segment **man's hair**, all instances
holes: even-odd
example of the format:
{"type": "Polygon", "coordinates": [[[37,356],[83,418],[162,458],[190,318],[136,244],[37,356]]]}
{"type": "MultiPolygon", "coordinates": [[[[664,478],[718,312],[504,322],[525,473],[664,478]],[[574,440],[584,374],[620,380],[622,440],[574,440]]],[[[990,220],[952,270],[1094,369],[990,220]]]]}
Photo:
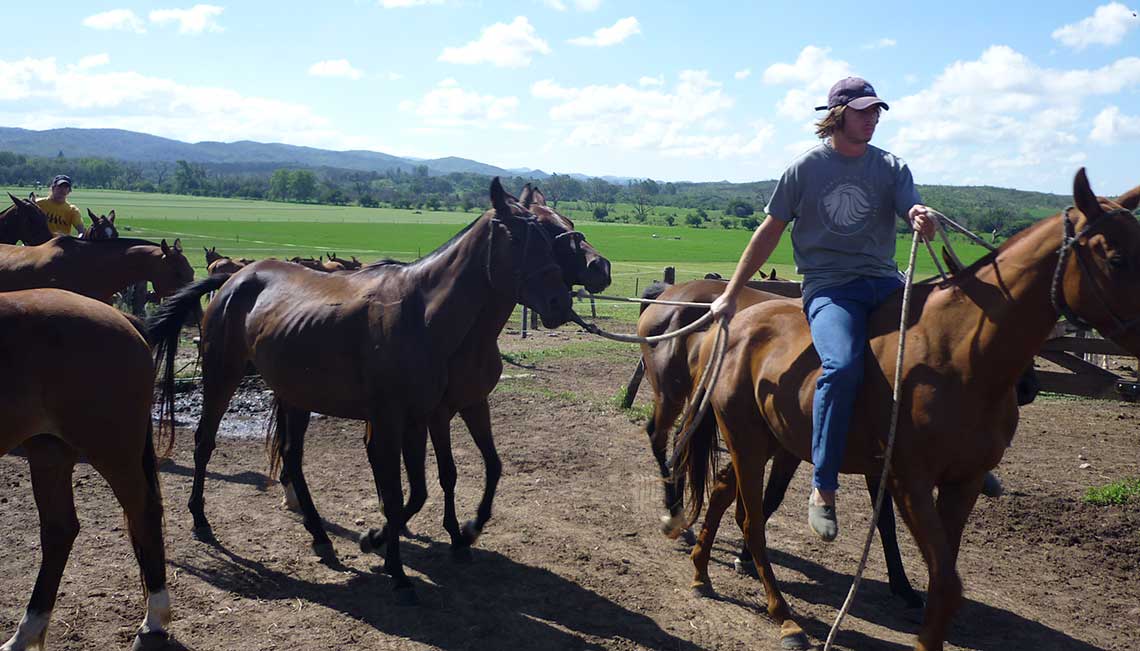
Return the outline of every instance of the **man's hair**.
{"type": "Polygon", "coordinates": [[[823,139],[830,137],[836,131],[842,129],[844,122],[844,116],[846,105],[841,105],[829,109],[826,115],[816,123],[816,134],[818,138],[823,139]]]}

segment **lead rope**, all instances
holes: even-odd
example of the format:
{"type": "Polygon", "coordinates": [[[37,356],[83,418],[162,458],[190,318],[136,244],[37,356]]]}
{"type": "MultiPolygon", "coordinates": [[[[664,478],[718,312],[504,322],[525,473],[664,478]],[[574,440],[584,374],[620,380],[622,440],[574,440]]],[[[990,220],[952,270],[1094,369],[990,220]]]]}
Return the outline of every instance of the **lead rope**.
{"type": "Polygon", "coordinates": [[[831,628],[822,651],[829,651],[832,643],[853,602],[864,572],[886,491],[886,483],[896,434],[901,394],[901,382],[909,308],[918,244],[921,235],[916,231],[913,238],[905,281],[899,331],[899,345],[894,378],[893,403],[889,433],[880,480],[880,484],[861,559],[850,590],[831,628]]]}

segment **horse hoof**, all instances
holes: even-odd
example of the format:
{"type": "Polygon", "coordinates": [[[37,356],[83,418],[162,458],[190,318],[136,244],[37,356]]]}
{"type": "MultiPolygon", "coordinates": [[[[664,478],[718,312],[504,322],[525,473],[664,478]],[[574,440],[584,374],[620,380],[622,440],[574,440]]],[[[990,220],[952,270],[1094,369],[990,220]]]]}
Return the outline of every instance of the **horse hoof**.
{"type": "Polygon", "coordinates": [[[196,527],[192,528],[192,535],[194,539],[204,543],[213,544],[217,543],[217,540],[212,531],[212,528],[208,525],[204,526],[196,527]]]}
{"type": "Polygon", "coordinates": [[[678,516],[673,516],[661,515],[661,531],[668,539],[675,540],[685,531],[683,519],[678,516]]]}
{"type": "Polygon", "coordinates": [[[453,546],[451,549],[451,557],[454,562],[462,564],[467,564],[473,562],[473,554],[471,548],[468,546],[453,546]]]}
{"type": "Polygon", "coordinates": [[[759,579],[759,575],[754,562],[750,559],[747,560],[739,558],[735,558],[733,562],[734,569],[737,574],[759,579]]]}
{"type": "Polygon", "coordinates": [[[693,585],[691,589],[693,596],[700,598],[712,598],[716,597],[716,593],[711,584],[712,583],[701,583],[693,585]]]}
{"type": "Polygon", "coordinates": [[[467,520],[461,527],[461,534],[469,547],[470,546],[474,545],[480,536],[482,531],[477,526],[476,520],[467,520]]]}
{"type": "Polygon", "coordinates": [[[380,530],[376,529],[370,529],[361,535],[359,542],[359,546],[362,553],[373,553],[379,555],[383,555],[383,551],[385,547],[385,541],[383,537],[379,537],[380,530]],[[380,543],[373,543],[378,538],[380,543]]]}
{"type": "Polygon", "coordinates": [[[686,528],[682,531],[680,536],[686,545],[690,546],[694,546],[697,542],[696,537],[693,533],[691,529],[686,528]]]}
{"type": "Polygon", "coordinates": [[[162,631],[151,633],[140,633],[136,635],[131,648],[132,651],[185,651],[186,647],[173,638],[168,632],[162,631]]]}
{"type": "Polygon", "coordinates": [[[418,605],[418,599],[414,590],[411,586],[396,588],[395,593],[395,603],[397,606],[406,607],[414,606],[418,605]]]}
{"type": "Polygon", "coordinates": [[[334,546],[331,542],[326,542],[324,543],[313,543],[311,546],[314,554],[324,561],[336,561],[337,557],[334,546]]]}
{"type": "Polygon", "coordinates": [[[807,635],[801,632],[795,634],[789,635],[781,638],[780,643],[780,649],[788,651],[806,651],[809,647],[807,635]]]}

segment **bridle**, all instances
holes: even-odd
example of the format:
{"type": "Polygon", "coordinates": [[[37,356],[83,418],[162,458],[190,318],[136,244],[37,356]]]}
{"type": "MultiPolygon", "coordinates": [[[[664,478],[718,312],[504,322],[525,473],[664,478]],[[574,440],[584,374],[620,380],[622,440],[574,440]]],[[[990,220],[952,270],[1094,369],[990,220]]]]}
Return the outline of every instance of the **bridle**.
{"type": "Polygon", "coordinates": [[[1112,338],[1140,325],[1140,317],[1124,320],[1111,307],[1103,289],[1092,274],[1089,264],[1081,252],[1080,241],[1092,234],[1104,223],[1114,216],[1121,214],[1132,215],[1131,211],[1121,208],[1112,209],[1089,223],[1078,233],[1074,233],[1076,227],[1068,214],[1075,208],[1069,205],[1062,214],[1063,236],[1050,293],[1053,307],[1070,322],[1081,329],[1093,329],[1093,325],[1075,313],[1064,299],[1063,277],[1068,254],[1072,252],[1079,267],[1093,289],[1094,294],[1111,319],[1112,328],[1109,332],[1100,331],[1107,338],[1112,338]]]}
{"type": "MultiPolygon", "coordinates": [[[[514,298],[516,302],[522,303],[522,291],[529,281],[536,276],[554,270],[558,271],[561,278],[561,267],[550,256],[551,260],[536,270],[524,270],[528,259],[533,234],[537,231],[547,251],[552,251],[552,240],[539,223],[533,216],[525,217],[512,217],[523,220],[526,230],[519,262],[511,272],[514,279],[514,298]]],[[[505,221],[493,216],[489,221],[490,235],[487,249],[486,272],[489,283],[494,286],[494,277],[492,271],[492,263],[494,247],[494,236],[496,223],[506,225],[505,221]]]]}

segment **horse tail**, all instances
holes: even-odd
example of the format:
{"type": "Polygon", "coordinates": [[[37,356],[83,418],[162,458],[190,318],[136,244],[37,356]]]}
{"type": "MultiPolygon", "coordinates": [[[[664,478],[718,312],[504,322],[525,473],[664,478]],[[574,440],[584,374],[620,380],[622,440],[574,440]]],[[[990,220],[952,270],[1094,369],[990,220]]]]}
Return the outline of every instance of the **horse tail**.
{"type": "MultiPolygon", "coordinates": [[[[155,449],[153,420],[147,416],[147,430],[142,450],[141,460],[144,480],[149,494],[144,499],[143,513],[134,516],[146,518],[148,513],[156,515],[160,528],[159,535],[160,539],[165,540],[165,512],[163,506],[161,485],[158,470],[158,458],[155,449]]],[[[130,539],[136,558],[143,558],[141,543],[134,534],[130,534],[130,539]]],[[[149,594],[145,573],[140,566],[139,580],[144,594],[149,594]]],[[[133,531],[128,513],[124,511],[125,529],[129,532],[133,531]]]]}
{"type": "MultiPolygon", "coordinates": [[[[670,461],[671,475],[668,481],[678,484],[688,478],[689,499],[686,509],[686,519],[685,528],[691,527],[696,521],[700,514],[706,491],[710,488],[712,479],[717,475],[717,429],[715,416],[709,408],[702,414],[694,414],[678,432],[678,439],[674,441],[674,453],[670,461]]],[[[691,405],[699,405],[703,399],[706,390],[701,390],[691,398],[691,405]]]]}
{"type": "Polygon", "coordinates": [[[147,320],[145,328],[147,340],[152,347],[159,387],[159,425],[162,432],[164,420],[168,420],[170,448],[165,451],[163,456],[168,456],[173,446],[174,432],[175,357],[183,324],[191,313],[200,318],[202,296],[219,288],[229,279],[230,274],[217,274],[184,287],[166,299],[155,313],[147,320]]]}
{"type": "MultiPolygon", "coordinates": [[[[645,299],[654,300],[658,299],[660,296],[670,285],[667,284],[661,281],[654,280],[642,293],[641,298],[645,299]]],[[[641,303],[639,310],[639,314],[643,313],[648,308],[649,304],[641,303]]]]}
{"type": "Polygon", "coordinates": [[[270,407],[266,428],[266,450],[269,466],[269,476],[277,475],[283,461],[286,445],[285,428],[286,420],[283,416],[283,407],[278,397],[275,394],[270,407]]]}

